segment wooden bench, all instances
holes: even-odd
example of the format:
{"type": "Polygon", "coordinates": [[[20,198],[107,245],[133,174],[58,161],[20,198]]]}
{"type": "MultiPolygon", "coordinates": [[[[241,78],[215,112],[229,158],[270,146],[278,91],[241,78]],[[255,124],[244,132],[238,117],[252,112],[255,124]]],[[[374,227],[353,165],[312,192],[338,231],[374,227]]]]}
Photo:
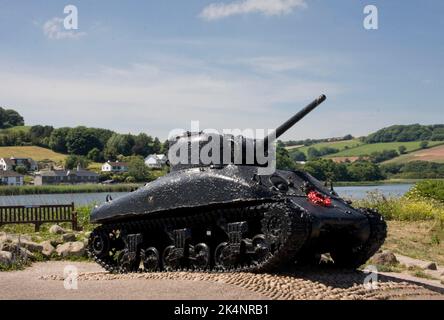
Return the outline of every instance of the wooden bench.
{"type": "Polygon", "coordinates": [[[77,213],[75,210],[74,203],[69,204],[57,205],[36,205],[14,206],[0,206],[0,226],[7,224],[35,224],[35,232],[39,232],[40,226],[44,223],[51,223],[70,222],[72,225],[72,229],[79,231],[79,227],[77,223],[77,213]]]}

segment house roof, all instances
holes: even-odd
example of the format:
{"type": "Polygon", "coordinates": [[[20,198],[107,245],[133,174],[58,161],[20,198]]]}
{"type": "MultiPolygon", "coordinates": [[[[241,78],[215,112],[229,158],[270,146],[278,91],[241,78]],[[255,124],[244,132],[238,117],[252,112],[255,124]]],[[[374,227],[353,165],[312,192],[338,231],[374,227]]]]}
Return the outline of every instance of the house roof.
{"type": "Polygon", "coordinates": [[[150,154],[152,155],[148,155],[145,159],[146,160],[150,158],[155,158],[157,160],[164,161],[162,160],[167,160],[167,159],[166,155],[162,154],[150,154]]]}
{"type": "Polygon", "coordinates": [[[22,177],[24,176],[14,171],[10,170],[5,170],[7,171],[1,170],[0,171],[0,177],[22,177]]]}
{"type": "Polygon", "coordinates": [[[112,166],[126,166],[127,168],[128,164],[127,162],[113,162],[109,161],[104,164],[110,164],[112,166]]]}
{"type": "Polygon", "coordinates": [[[35,174],[38,175],[47,177],[66,176],[72,175],[81,176],[98,176],[100,175],[96,173],[88,170],[84,170],[84,169],[79,170],[73,169],[75,170],[53,170],[41,171],[35,174]]]}

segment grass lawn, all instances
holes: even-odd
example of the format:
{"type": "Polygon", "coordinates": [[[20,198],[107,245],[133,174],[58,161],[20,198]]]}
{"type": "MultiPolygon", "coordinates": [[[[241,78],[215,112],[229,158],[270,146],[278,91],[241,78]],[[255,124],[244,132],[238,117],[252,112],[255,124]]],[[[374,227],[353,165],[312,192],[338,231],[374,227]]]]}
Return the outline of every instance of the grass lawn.
{"type": "MultiPolygon", "coordinates": [[[[420,141],[414,141],[412,142],[393,142],[383,143],[363,144],[356,147],[343,150],[337,153],[325,156],[329,158],[334,157],[342,157],[363,156],[367,156],[374,152],[380,152],[384,150],[394,150],[398,151],[398,147],[402,145],[406,147],[406,152],[411,152],[420,149],[420,141]]],[[[429,141],[429,147],[438,145],[444,143],[443,141],[429,141]]]]}
{"type": "Polygon", "coordinates": [[[388,221],[388,235],[383,248],[399,254],[422,260],[430,260],[442,265],[444,264],[444,227],[438,220],[431,220],[429,221],[388,221]]]}
{"type": "Polygon", "coordinates": [[[33,159],[39,161],[47,159],[51,160],[55,162],[60,162],[65,160],[66,155],[54,152],[52,150],[36,146],[6,146],[4,147],[0,147],[0,157],[28,157],[33,159]]]}

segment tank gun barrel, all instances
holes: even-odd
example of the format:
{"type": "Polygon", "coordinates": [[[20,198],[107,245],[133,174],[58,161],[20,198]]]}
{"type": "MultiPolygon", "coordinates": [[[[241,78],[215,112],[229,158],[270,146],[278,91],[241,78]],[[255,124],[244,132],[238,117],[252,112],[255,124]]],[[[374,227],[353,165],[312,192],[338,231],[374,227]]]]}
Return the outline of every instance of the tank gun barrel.
{"type": "Polygon", "coordinates": [[[322,94],[317,98],[297,113],[281,125],[271,134],[264,138],[264,145],[267,146],[269,142],[272,142],[273,140],[278,138],[299,121],[323,102],[326,100],[326,96],[322,94]]]}

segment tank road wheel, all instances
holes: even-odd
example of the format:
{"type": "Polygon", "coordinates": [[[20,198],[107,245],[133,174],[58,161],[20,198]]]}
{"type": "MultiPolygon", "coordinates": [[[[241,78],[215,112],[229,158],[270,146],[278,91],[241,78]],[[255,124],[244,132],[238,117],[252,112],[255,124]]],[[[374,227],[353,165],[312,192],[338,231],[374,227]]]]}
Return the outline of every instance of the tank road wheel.
{"type": "Polygon", "coordinates": [[[119,268],[121,273],[133,272],[137,271],[139,266],[140,260],[136,255],[136,254],[125,249],[120,252],[118,259],[119,268]]]}
{"type": "Polygon", "coordinates": [[[99,258],[107,257],[109,255],[110,241],[109,237],[106,232],[102,231],[94,231],[91,235],[89,243],[90,249],[95,256],[99,258]]]}
{"type": "Polygon", "coordinates": [[[198,269],[204,270],[205,269],[209,267],[210,261],[210,250],[209,246],[204,243],[198,243],[194,248],[194,252],[193,265],[198,269]]]}
{"type": "Polygon", "coordinates": [[[271,250],[269,242],[266,238],[266,236],[262,234],[260,234],[253,237],[252,242],[254,253],[253,261],[257,263],[260,263],[267,260],[271,254],[271,250]]]}
{"type": "Polygon", "coordinates": [[[233,267],[235,265],[237,258],[239,252],[235,252],[234,246],[230,245],[226,242],[222,242],[216,247],[214,255],[215,262],[215,266],[220,269],[224,270],[233,267]]]}
{"type": "Polygon", "coordinates": [[[141,258],[144,268],[145,271],[152,272],[156,271],[160,269],[160,255],[158,251],[155,247],[149,247],[149,248],[141,250],[141,258]]]}
{"type": "Polygon", "coordinates": [[[180,264],[180,260],[181,256],[180,257],[179,251],[174,245],[170,245],[164,249],[162,256],[162,262],[165,270],[168,271],[172,271],[179,268],[180,264]]]}
{"type": "Polygon", "coordinates": [[[370,209],[361,208],[360,211],[367,216],[370,227],[370,235],[367,241],[359,246],[353,247],[338,248],[330,253],[333,260],[336,266],[344,268],[350,268],[355,269],[362,265],[377,252],[384,242],[387,234],[387,226],[385,221],[379,213],[370,209]]]}

